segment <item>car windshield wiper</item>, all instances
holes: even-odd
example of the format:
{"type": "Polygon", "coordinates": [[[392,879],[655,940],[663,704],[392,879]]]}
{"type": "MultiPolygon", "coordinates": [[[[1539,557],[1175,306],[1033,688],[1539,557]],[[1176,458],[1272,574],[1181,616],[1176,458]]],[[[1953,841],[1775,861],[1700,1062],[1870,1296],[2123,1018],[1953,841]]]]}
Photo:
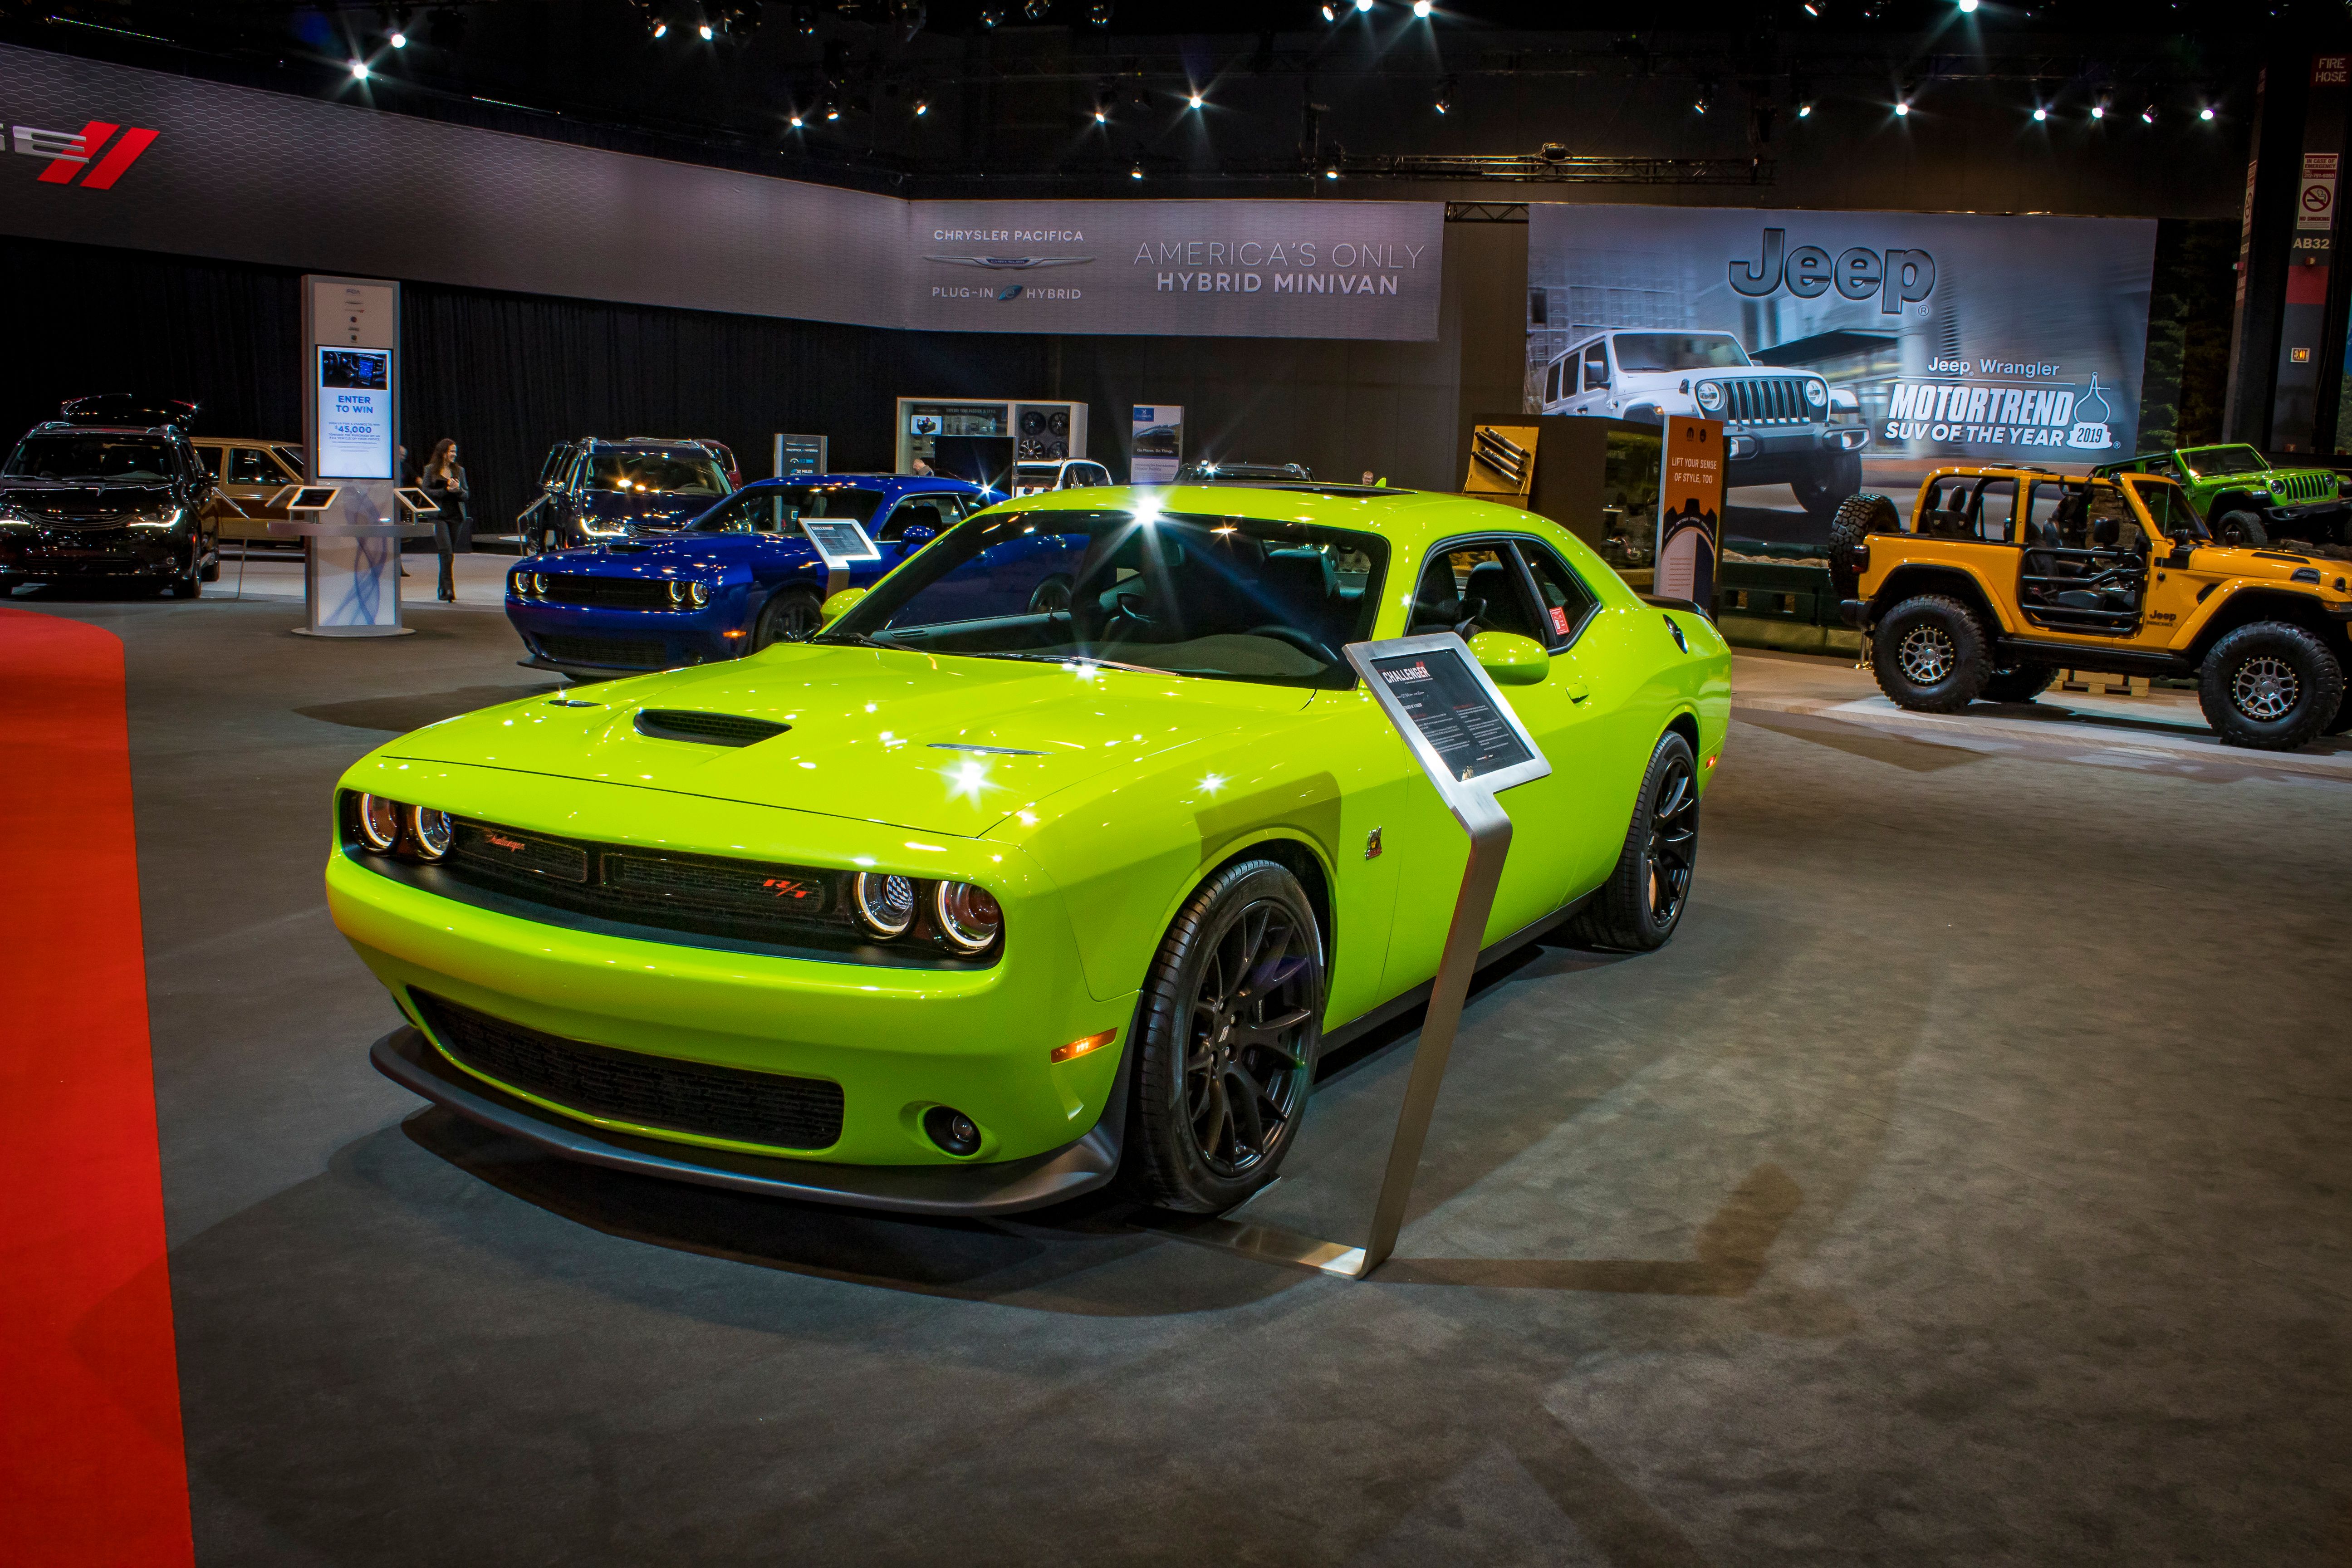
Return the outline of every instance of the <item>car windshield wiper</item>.
{"type": "Polygon", "coordinates": [[[864,633],[852,631],[821,632],[807,638],[809,642],[886,648],[898,648],[900,645],[880,641],[864,633]]]}

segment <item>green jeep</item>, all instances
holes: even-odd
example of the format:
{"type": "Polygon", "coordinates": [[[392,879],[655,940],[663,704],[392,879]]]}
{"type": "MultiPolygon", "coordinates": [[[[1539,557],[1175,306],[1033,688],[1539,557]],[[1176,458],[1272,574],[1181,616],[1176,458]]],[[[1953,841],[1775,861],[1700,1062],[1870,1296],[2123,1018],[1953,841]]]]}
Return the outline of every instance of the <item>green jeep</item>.
{"type": "Polygon", "coordinates": [[[2188,490],[2190,500],[2217,541],[2231,545],[2259,545],[2289,537],[2313,543],[2352,542],[2347,531],[2347,512],[2336,471],[2322,468],[2275,468],[2253,446],[2227,444],[2148,454],[2094,468],[2092,477],[2110,479],[2120,473],[2143,472],[2174,479],[2188,490]]]}

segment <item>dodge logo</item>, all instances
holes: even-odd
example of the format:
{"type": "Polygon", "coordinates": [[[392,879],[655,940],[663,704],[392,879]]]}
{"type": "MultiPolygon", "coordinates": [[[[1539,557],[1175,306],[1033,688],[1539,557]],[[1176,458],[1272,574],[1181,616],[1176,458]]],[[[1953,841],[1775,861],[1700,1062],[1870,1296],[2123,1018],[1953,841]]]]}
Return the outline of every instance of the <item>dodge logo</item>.
{"type": "Polygon", "coordinates": [[[84,189],[109,190],[157,138],[156,131],[138,128],[122,129],[113,122],[91,120],[78,132],[57,132],[19,125],[11,127],[11,144],[15,153],[48,160],[48,165],[37,177],[41,183],[73,184],[84,189]],[[120,129],[123,133],[107,148],[107,144],[120,129]]]}

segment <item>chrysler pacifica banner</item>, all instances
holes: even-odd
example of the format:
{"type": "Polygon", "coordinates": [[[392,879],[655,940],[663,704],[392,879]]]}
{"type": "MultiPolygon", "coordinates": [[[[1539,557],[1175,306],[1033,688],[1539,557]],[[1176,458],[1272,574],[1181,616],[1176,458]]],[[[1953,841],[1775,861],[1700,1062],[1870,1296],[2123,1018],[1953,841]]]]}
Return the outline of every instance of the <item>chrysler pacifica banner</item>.
{"type": "Polygon", "coordinates": [[[1968,457],[2048,464],[2105,461],[2134,450],[2157,225],[2152,220],[1548,205],[1530,207],[1527,407],[1530,410],[1654,417],[1692,413],[1727,419],[1734,448],[1748,441],[1768,454],[1799,426],[1872,457],[1968,457]]]}
{"type": "Polygon", "coordinates": [[[1428,340],[1436,336],[1443,207],[1434,203],[1104,201],[924,203],[591,149],[0,46],[0,112],[10,154],[0,157],[0,232],[332,271],[675,307],[930,330],[1428,340]]]}

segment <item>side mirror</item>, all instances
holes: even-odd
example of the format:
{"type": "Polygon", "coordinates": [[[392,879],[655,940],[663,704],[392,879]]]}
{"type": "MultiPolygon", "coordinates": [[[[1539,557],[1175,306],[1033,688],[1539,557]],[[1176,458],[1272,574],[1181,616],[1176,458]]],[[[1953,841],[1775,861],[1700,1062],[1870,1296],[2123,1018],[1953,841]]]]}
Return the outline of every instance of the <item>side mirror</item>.
{"type": "Polygon", "coordinates": [[[866,596],[867,589],[846,588],[826,598],[822,604],[822,613],[827,625],[835,621],[866,596]]]}
{"type": "Polygon", "coordinates": [[[1490,631],[1475,634],[1467,644],[1475,658],[1497,684],[1506,686],[1536,684],[1546,680],[1550,671],[1550,658],[1545,647],[1534,639],[1515,634],[1490,631]]]}

